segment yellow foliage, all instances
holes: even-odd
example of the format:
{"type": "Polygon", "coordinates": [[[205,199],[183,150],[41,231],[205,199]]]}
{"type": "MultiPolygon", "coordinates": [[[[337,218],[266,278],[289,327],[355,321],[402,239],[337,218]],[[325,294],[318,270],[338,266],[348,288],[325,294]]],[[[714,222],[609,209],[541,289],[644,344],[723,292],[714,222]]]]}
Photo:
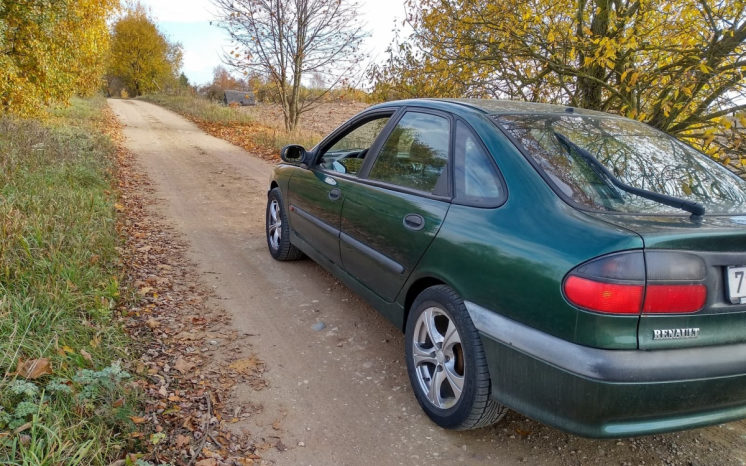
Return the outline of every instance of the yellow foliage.
{"type": "Polygon", "coordinates": [[[181,66],[182,53],[180,44],[171,44],[158,29],[143,7],[137,4],[114,24],[111,40],[111,54],[108,74],[110,81],[115,80],[122,82],[127,93],[132,96],[138,96],[147,93],[161,90],[167,85],[175,82],[178,70],[181,66]]]}
{"type": "Polygon", "coordinates": [[[64,1],[29,0],[20,2],[0,2],[0,113],[10,113],[23,116],[39,115],[48,106],[67,102],[70,97],[76,94],[87,94],[98,88],[105,68],[105,60],[109,44],[107,20],[118,7],[120,0],[70,0],[64,1]]]}
{"type": "Polygon", "coordinates": [[[746,15],[742,0],[655,0],[612,2],[602,0],[406,0],[415,34],[398,48],[393,47],[388,63],[371,74],[376,84],[374,93],[382,98],[422,96],[482,96],[557,103],[619,113],[638,119],[700,146],[709,142],[713,154],[723,151],[734,151],[737,138],[724,135],[723,130],[745,132],[743,120],[738,128],[720,125],[718,119],[745,109],[742,102],[727,101],[727,96],[741,94],[746,87],[746,15]],[[703,140],[703,131],[708,128],[719,128],[716,135],[703,140]]]}

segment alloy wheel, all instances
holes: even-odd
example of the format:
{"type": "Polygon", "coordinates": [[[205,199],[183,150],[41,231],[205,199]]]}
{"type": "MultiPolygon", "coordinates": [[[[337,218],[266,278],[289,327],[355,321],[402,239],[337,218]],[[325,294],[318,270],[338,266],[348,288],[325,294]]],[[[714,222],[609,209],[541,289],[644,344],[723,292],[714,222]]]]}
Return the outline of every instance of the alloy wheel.
{"type": "Polygon", "coordinates": [[[454,406],[459,400],[463,390],[465,377],[465,369],[463,349],[460,336],[454,323],[447,314],[437,307],[430,307],[420,314],[415,324],[412,340],[412,355],[417,379],[422,390],[429,402],[434,406],[440,409],[448,409],[454,406]]]}
{"type": "Polygon", "coordinates": [[[280,242],[282,233],[282,219],[280,213],[280,207],[277,200],[272,200],[269,207],[269,219],[267,229],[268,239],[273,250],[278,250],[280,246],[280,242]]]}

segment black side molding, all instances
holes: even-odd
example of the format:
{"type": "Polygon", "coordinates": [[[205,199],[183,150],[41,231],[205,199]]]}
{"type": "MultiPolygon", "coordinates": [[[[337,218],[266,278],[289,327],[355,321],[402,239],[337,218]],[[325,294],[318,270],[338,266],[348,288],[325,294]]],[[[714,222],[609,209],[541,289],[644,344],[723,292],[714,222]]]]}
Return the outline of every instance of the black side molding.
{"type": "Polygon", "coordinates": [[[337,236],[341,233],[339,229],[335,228],[330,225],[307,212],[301,209],[296,206],[292,205],[290,207],[290,211],[295,213],[302,217],[333,236],[337,236]]]}
{"type": "Polygon", "coordinates": [[[404,272],[405,268],[400,264],[368,246],[353,238],[345,233],[340,233],[340,240],[354,249],[370,257],[387,269],[395,273],[400,274],[404,272]]]}

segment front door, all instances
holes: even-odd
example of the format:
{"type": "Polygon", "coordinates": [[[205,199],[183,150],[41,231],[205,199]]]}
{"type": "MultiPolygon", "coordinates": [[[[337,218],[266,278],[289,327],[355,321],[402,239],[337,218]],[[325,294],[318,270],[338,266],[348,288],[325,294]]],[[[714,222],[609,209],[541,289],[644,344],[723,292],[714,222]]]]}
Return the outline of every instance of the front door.
{"type": "Polygon", "coordinates": [[[449,164],[451,121],[446,115],[412,110],[405,112],[383,144],[375,161],[367,166],[360,180],[345,183],[345,199],[342,207],[340,245],[341,260],[346,271],[386,301],[392,302],[440,228],[450,205],[449,164]]]}
{"type": "Polygon", "coordinates": [[[333,263],[340,264],[339,240],[340,230],[340,215],[346,189],[344,179],[355,179],[370,149],[388,122],[395,110],[391,110],[362,116],[349,125],[332,134],[329,139],[320,145],[317,159],[309,170],[300,170],[293,174],[289,184],[289,214],[291,227],[297,235],[333,263]]]}

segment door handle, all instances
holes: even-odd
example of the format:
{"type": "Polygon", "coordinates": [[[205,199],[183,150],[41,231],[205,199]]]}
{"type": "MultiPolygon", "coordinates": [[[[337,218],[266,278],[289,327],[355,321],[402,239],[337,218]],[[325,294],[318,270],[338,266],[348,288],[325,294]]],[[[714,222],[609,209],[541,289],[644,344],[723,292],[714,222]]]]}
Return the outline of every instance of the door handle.
{"type": "Polygon", "coordinates": [[[418,214],[408,214],[403,218],[403,223],[406,228],[414,231],[418,231],[423,229],[425,225],[425,221],[423,217],[418,214]]]}
{"type": "Polygon", "coordinates": [[[341,190],[337,188],[335,188],[330,191],[329,190],[328,196],[330,200],[335,201],[341,198],[341,190]]]}

